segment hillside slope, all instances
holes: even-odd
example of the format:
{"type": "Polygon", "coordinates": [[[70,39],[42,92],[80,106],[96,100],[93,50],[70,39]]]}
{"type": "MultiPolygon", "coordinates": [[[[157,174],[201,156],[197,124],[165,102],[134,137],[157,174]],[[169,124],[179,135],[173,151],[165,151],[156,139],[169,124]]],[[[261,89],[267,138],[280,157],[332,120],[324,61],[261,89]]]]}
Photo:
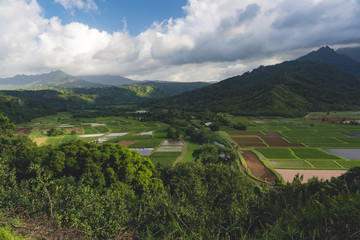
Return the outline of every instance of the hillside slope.
{"type": "Polygon", "coordinates": [[[176,108],[191,111],[202,111],[206,110],[218,112],[227,112],[239,115],[266,115],[295,116],[302,115],[310,111],[346,110],[353,109],[359,109],[360,105],[360,79],[350,74],[345,73],[325,64],[317,62],[291,61],[272,66],[260,67],[250,72],[224,80],[216,84],[189,92],[157,102],[156,107],[176,108]]]}

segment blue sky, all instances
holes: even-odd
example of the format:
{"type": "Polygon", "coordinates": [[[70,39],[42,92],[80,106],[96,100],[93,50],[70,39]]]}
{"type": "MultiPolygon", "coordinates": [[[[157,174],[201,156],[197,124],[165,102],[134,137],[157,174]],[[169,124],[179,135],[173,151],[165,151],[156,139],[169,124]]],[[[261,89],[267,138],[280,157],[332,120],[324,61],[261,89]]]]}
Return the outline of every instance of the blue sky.
{"type": "Polygon", "coordinates": [[[0,0],[0,77],[9,77],[19,74],[38,74],[60,69],[72,75],[96,75],[105,74],[118,75],[137,80],[198,81],[219,81],[249,71],[261,65],[269,65],[296,58],[325,45],[335,48],[360,45],[360,0],[194,0],[0,0]]]}
{"type": "Polygon", "coordinates": [[[81,22],[86,24],[93,28],[110,32],[118,31],[124,29],[124,22],[125,20],[127,29],[131,35],[137,35],[150,27],[155,22],[161,22],[170,18],[177,18],[182,17],[185,15],[182,7],[186,5],[187,1],[185,0],[101,0],[95,2],[97,9],[88,9],[88,10],[73,8],[75,9],[66,9],[59,3],[57,3],[52,0],[38,0],[39,4],[44,10],[45,17],[49,18],[57,16],[62,20],[63,24],[67,24],[73,22],[81,22]]]}

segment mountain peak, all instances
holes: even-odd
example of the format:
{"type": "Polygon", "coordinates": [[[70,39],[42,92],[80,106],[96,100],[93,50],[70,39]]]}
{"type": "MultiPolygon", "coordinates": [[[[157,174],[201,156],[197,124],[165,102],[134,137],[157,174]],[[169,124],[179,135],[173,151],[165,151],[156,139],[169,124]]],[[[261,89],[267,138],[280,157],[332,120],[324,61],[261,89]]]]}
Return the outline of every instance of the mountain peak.
{"type": "Polygon", "coordinates": [[[356,61],[345,55],[341,54],[338,53],[328,46],[324,46],[319,49],[297,59],[297,61],[302,61],[319,62],[324,63],[337,69],[354,75],[360,76],[360,63],[356,61]]]}

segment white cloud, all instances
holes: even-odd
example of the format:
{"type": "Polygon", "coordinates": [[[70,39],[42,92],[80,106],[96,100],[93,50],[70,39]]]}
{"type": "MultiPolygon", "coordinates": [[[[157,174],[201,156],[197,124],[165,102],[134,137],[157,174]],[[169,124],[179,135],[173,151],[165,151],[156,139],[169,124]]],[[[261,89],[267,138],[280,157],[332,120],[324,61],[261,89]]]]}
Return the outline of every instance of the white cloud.
{"type": "MultiPolygon", "coordinates": [[[[360,2],[355,0],[241,0],[190,0],[184,8],[186,16],[182,18],[164,20],[160,23],[155,23],[147,30],[137,36],[130,36],[126,30],[112,33],[97,30],[82,23],[75,22],[64,25],[59,18],[45,19],[41,8],[35,0],[1,0],[0,5],[0,28],[2,32],[0,36],[0,73],[2,77],[22,73],[38,73],[57,69],[61,69],[71,74],[117,74],[143,80],[216,81],[250,70],[260,65],[271,64],[305,54],[308,50],[324,45],[341,45],[360,42],[360,2]]],[[[71,0],[55,0],[68,9],[92,10],[98,8],[93,0],[71,0]]]]}
{"type": "Polygon", "coordinates": [[[92,10],[97,10],[98,8],[98,7],[94,1],[95,0],[85,0],[87,1],[79,0],[54,0],[54,2],[61,4],[65,9],[73,11],[75,9],[83,10],[87,11],[92,10]]]}

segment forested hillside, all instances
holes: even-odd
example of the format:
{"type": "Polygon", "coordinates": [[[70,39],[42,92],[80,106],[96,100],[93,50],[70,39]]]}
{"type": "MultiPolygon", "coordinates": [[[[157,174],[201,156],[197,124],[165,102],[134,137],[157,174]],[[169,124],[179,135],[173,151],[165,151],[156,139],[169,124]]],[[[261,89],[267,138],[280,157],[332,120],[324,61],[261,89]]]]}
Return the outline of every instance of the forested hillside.
{"type": "Polygon", "coordinates": [[[360,78],[338,70],[321,62],[291,61],[272,66],[260,67],[250,72],[224,80],[216,84],[168,98],[162,101],[158,101],[154,107],[173,108],[178,108],[187,111],[203,111],[226,112],[238,115],[300,116],[305,114],[310,111],[351,110],[360,108],[360,78]]]}
{"type": "Polygon", "coordinates": [[[14,122],[24,122],[37,117],[49,115],[64,111],[75,111],[87,109],[100,109],[104,110],[121,105],[137,104],[152,99],[157,99],[163,97],[174,95],[208,85],[207,83],[189,83],[149,82],[140,84],[112,87],[82,88],[54,89],[32,90],[16,90],[0,91],[0,111],[7,116],[14,122]]]}

